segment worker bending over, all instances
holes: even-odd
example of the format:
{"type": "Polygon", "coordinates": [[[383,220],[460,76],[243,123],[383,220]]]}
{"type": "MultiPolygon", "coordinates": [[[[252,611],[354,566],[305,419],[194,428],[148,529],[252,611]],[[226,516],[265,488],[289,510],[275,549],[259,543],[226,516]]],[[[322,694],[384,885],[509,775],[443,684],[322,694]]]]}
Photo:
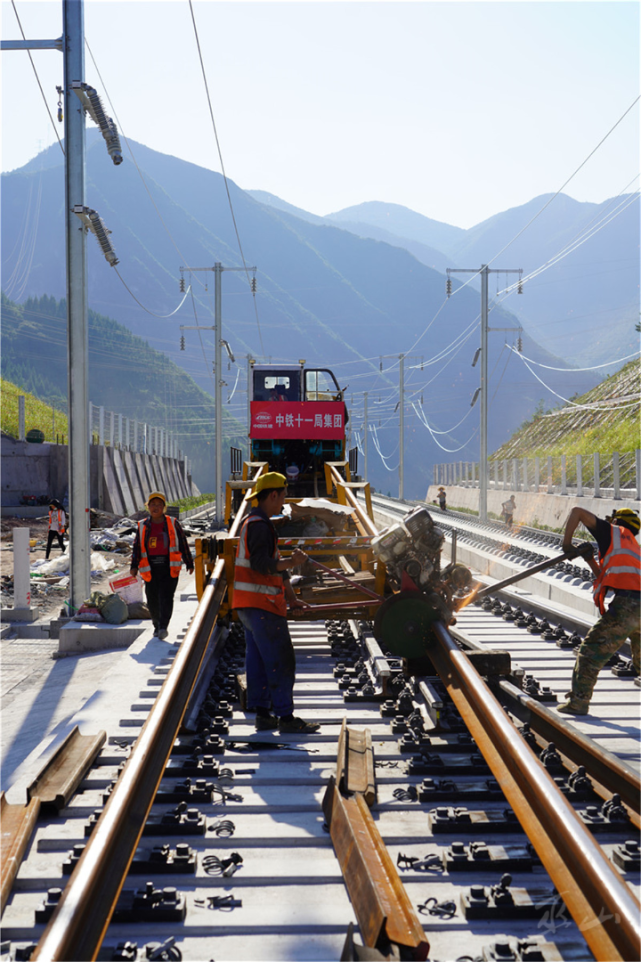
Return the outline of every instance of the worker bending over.
{"type": "Polygon", "coordinates": [[[599,621],[592,627],[579,647],[572,678],[572,688],[565,703],[559,706],[559,712],[577,715],[586,715],[599,672],[613,654],[618,651],[629,636],[631,647],[633,667],[639,673],[640,657],[641,553],[636,537],[640,527],[640,516],[630,508],[618,509],[608,520],[602,520],[583,508],[574,507],[569,516],[563,536],[563,548],[570,559],[582,552],[571,544],[572,535],[581,522],[595,538],[598,546],[600,570],[594,584],[594,601],[601,615],[599,621]],[[614,597],[606,611],[604,602],[608,589],[614,591],[614,597]]]}
{"type": "Polygon", "coordinates": [[[296,598],[286,570],[306,561],[306,555],[296,548],[289,559],[282,559],[277,547],[278,537],[271,518],[282,512],[287,490],[286,476],[276,472],[269,472],[259,477],[254,488],[246,494],[245,501],[257,500],[257,506],[252,509],[241,528],[236,556],[232,605],[245,629],[247,698],[248,710],[256,712],[255,726],[258,731],[279,729],[281,733],[314,733],[320,725],[308,722],[293,716],[293,690],[295,679],[295,654],[287,623],[287,607],[309,607],[296,598]]]}

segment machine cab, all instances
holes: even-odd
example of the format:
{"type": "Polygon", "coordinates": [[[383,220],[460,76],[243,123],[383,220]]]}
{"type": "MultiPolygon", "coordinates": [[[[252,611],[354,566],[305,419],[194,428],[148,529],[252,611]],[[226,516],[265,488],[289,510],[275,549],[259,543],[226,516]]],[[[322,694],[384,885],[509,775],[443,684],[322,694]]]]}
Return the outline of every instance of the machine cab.
{"type": "Polygon", "coordinates": [[[271,469],[286,474],[294,496],[302,496],[316,491],[319,478],[324,470],[324,461],[344,460],[346,411],[341,389],[331,370],[319,368],[306,368],[303,362],[299,365],[255,365],[252,369],[250,409],[251,413],[250,436],[252,461],[268,461],[271,469]]]}
{"type": "Polygon", "coordinates": [[[342,392],[332,372],[327,369],[306,369],[301,366],[294,367],[273,365],[255,365],[252,370],[252,393],[251,400],[263,402],[272,401],[282,402],[307,401],[343,401],[342,392]]]}

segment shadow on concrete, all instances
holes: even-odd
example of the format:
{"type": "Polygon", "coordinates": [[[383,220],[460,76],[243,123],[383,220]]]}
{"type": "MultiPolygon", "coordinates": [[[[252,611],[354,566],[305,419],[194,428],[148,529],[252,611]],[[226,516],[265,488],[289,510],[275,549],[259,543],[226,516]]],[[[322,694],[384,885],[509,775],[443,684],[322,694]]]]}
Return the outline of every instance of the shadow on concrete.
{"type": "Polygon", "coordinates": [[[16,686],[17,691],[8,693],[3,699],[2,718],[1,785],[4,790],[14,782],[13,775],[19,767],[46,738],[47,754],[56,735],[68,726],[69,721],[99,686],[108,669],[108,655],[113,653],[98,652],[82,655],[82,677],[76,677],[80,661],[79,657],[70,657],[53,662],[52,668],[46,676],[36,674],[31,685],[29,676],[16,686]],[[61,702],[66,699],[68,704],[61,708],[61,702]],[[30,703],[28,709],[23,708],[25,701],[30,703]]]}

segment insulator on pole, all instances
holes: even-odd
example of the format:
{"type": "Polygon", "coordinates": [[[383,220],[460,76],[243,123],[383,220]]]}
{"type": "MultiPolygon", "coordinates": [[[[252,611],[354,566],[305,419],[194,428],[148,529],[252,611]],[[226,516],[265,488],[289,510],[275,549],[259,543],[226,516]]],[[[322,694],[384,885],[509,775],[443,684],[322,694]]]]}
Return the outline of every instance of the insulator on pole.
{"type": "Polygon", "coordinates": [[[183,293],[185,292],[185,282],[184,277],[181,276],[179,284],[180,292],[183,293]]]}
{"type": "Polygon", "coordinates": [[[108,230],[99,214],[93,209],[80,205],[73,206],[73,212],[82,222],[85,228],[94,234],[105,257],[112,267],[119,263],[117,256],[109,238],[111,231],[108,230]]]}
{"type": "Polygon", "coordinates": [[[476,364],[481,353],[481,349],[480,347],[476,350],[473,361],[471,366],[474,367],[476,364]]]}
{"type": "Polygon", "coordinates": [[[446,283],[446,294],[448,298],[451,296],[452,292],[452,282],[450,277],[448,277],[446,283]]]}
{"type": "Polygon", "coordinates": [[[481,388],[477,388],[474,394],[471,402],[470,407],[474,406],[477,400],[480,393],[481,388]]]}
{"type": "Polygon", "coordinates": [[[180,349],[181,351],[185,351],[185,339],[184,335],[182,335],[180,341],[180,349]]]}
{"type": "Polygon", "coordinates": [[[72,88],[79,98],[83,106],[100,129],[110,155],[115,165],[119,165],[123,162],[122,150],[116,125],[112,118],[106,115],[99,95],[95,89],[84,82],[73,81],[72,88]]]}
{"type": "Polygon", "coordinates": [[[253,277],[251,281],[251,291],[254,295],[255,294],[257,289],[257,282],[255,277],[253,277]]]}

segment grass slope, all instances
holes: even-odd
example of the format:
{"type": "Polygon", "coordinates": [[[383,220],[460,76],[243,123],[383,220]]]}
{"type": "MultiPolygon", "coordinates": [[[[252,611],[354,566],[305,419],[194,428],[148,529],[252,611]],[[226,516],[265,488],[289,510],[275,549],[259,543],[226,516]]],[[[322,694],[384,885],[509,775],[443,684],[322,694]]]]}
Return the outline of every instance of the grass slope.
{"type": "Polygon", "coordinates": [[[557,410],[536,413],[532,419],[523,423],[512,437],[494,453],[493,459],[529,458],[563,454],[567,455],[620,452],[633,452],[639,445],[641,386],[641,362],[634,360],[582,396],[573,398],[571,404],[557,410]]]}
{"type": "Polygon", "coordinates": [[[0,418],[0,425],[3,433],[17,438],[19,434],[19,403],[18,399],[21,394],[25,397],[25,433],[34,428],[43,431],[46,442],[55,442],[57,437],[61,444],[68,440],[68,421],[65,413],[1,377],[0,382],[1,395],[0,418]]]}

